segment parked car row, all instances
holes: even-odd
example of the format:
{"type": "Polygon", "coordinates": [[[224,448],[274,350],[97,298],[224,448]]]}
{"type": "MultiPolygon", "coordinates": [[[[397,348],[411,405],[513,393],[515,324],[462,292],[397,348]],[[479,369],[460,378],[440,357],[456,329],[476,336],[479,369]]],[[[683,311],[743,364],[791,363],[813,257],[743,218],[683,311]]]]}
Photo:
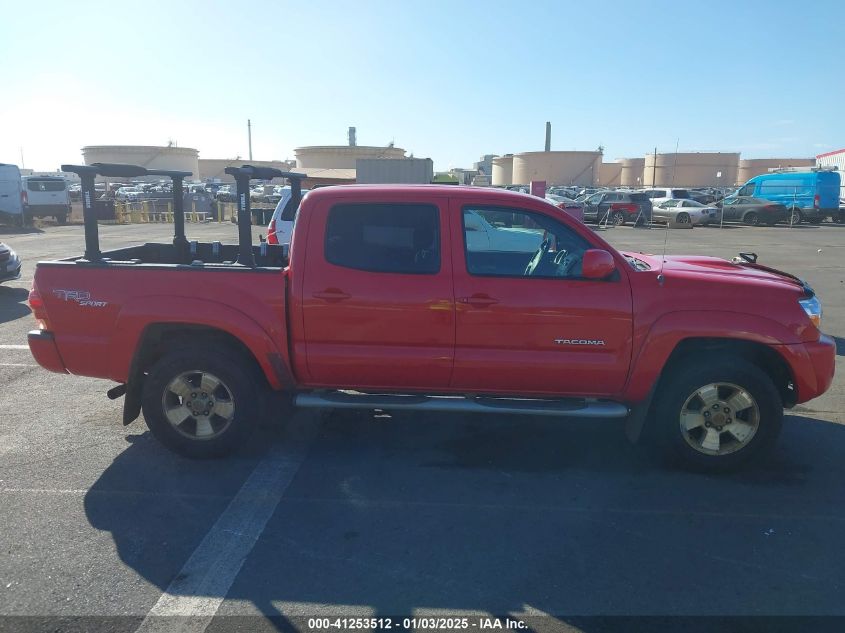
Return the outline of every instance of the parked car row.
{"type": "MultiPolygon", "coordinates": [[[[717,224],[723,222],[741,222],[752,226],[782,223],[798,224],[805,222],[817,224],[828,219],[840,223],[845,222],[845,205],[839,198],[841,180],[839,172],[825,169],[812,169],[805,171],[783,170],[757,176],[738,189],[663,187],[654,187],[641,189],[558,186],[548,187],[546,198],[559,207],[564,200],[568,201],[561,208],[575,209],[580,204],[583,221],[617,225],[662,222],[697,225],[717,224]]],[[[507,189],[528,193],[528,187],[521,185],[510,185],[507,189]]]]}

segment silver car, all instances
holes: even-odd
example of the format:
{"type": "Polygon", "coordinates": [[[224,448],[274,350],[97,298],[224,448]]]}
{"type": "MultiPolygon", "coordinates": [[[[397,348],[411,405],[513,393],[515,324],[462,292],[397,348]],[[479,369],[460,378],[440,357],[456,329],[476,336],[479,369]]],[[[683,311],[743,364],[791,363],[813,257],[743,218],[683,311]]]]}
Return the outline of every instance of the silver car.
{"type": "Polygon", "coordinates": [[[721,210],[717,207],[705,205],[692,199],[668,199],[652,208],[652,222],[674,222],[680,224],[692,223],[694,225],[718,224],[721,219],[721,210]]]}

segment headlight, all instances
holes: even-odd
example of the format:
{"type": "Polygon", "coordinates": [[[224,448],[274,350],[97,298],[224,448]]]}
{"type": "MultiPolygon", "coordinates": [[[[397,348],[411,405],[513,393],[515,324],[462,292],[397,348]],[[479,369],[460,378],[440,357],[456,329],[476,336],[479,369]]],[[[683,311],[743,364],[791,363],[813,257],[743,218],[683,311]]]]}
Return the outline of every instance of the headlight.
{"type": "Polygon", "coordinates": [[[814,295],[812,297],[800,300],[799,303],[809,318],[816,327],[820,329],[820,325],[822,314],[822,305],[818,298],[814,295]]]}

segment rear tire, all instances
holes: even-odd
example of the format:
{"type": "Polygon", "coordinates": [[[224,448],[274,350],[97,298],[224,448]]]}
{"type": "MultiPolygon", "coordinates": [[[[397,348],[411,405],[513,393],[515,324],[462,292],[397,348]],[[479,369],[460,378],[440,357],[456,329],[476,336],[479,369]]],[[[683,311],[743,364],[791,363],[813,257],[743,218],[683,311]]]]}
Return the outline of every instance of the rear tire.
{"type": "Polygon", "coordinates": [[[680,212],[676,217],[676,223],[685,225],[690,223],[690,218],[689,214],[685,212],[680,212]]]}
{"type": "Polygon", "coordinates": [[[610,218],[610,222],[615,226],[623,226],[625,223],[625,214],[620,211],[616,211],[611,214],[610,218]]]}
{"type": "Polygon", "coordinates": [[[154,437],[167,447],[183,456],[200,459],[221,457],[238,450],[257,425],[261,381],[253,364],[236,351],[211,351],[199,346],[187,346],[175,349],[161,358],[151,367],[144,383],[142,398],[142,408],[147,425],[154,437]]]}
{"type": "Polygon", "coordinates": [[[804,220],[804,216],[799,208],[796,207],[790,210],[791,218],[789,221],[794,225],[801,224],[804,220]]]}
{"type": "Polygon", "coordinates": [[[766,373],[743,358],[709,355],[690,361],[695,363],[680,368],[663,379],[658,388],[651,427],[653,440],[665,459],[684,468],[700,471],[721,472],[740,468],[763,456],[773,447],[782,427],[783,405],[779,391],[766,373]]]}
{"type": "Polygon", "coordinates": [[[743,219],[744,223],[750,226],[759,226],[760,222],[759,215],[755,212],[751,211],[746,214],[743,219]]]}

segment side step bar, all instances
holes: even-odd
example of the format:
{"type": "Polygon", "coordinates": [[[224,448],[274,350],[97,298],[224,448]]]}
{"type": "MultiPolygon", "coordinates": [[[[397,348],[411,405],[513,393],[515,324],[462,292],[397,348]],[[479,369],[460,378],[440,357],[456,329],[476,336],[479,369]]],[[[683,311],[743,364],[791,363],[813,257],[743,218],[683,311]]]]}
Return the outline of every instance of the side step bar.
{"type": "Polygon", "coordinates": [[[591,399],[559,399],[555,400],[514,398],[446,396],[371,394],[337,391],[301,393],[295,396],[294,403],[297,407],[310,408],[373,409],[394,410],[412,410],[438,412],[494,413],[587,418],[625,418],[630,411],[624,404],[610,401],[591,399]]]}

